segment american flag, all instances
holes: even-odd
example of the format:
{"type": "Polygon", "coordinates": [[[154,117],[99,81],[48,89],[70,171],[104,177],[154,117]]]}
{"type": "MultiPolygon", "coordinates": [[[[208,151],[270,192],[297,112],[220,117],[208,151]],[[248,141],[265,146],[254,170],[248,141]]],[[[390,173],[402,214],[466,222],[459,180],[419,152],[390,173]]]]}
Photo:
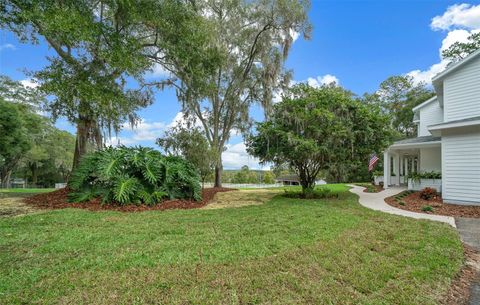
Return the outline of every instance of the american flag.
{"type": "Polygon", "coordinates": [[[376,164],[379,160],[379,158],[375,155],[377,154],[372,154],[370,159],[369,162],[368,170],[371,171],[373,170],[376,164]]]}

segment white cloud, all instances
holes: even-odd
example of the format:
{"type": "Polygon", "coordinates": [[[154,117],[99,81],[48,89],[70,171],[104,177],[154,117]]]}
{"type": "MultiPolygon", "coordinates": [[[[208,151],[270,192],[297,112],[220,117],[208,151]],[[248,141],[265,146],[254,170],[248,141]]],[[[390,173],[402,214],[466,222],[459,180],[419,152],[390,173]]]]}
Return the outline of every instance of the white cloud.
{"type": "MultiPolygon", "coordinates": [[[[181,112],[181,111],[177,113],[173,119],[167,126],[169,128],[180,126],[186,127],[189,120],[193,121],[193,127],[203,128],[203,126],[201,122],[198,118],[186,118],[183,112],[181,112]]],[[[203,114],[205,117],[207,114],[205,111],[203,114]]]]}
{"type": "Polygon", "coordinates": [[[440,47],[439,53],[440,51],[440,56],[443,51],[447,49],[451,46],[456,42],[468,42],[468,38],[472,33],[476,32],[478,32],[474,30],[470,32],[471,31],[457,29],[452,31],[448,32],[447,36],[443,39],[441,49],[440,47]]]}
{"type": "Polygon", "coordinates": [[[0,45],[0,51],[7,50],[15,50],[16,48],[13,44],[9,43],[5,43],[5,44],[0,45]]]}
{"type": "Polygon", "coordinates": [[[434,76],[441,72],[445,69],[449,62],[450,61],[444,60],[440,61],[442,62],[432,65],[428,70],[423,71],[419,69],[411,71],[406,74],[407,75],[412,77],[415,84],[418,84],[422,82],[427,84],[431,84],[431,81],[434,76]]]}
{"type": "Polygon", "coordinates": [[[440,62],[432,65],[428,69],[424,70],[419,69],[411,71],[405,74],[412,77],[415,83],[424,82],[431,85],[431,79],[436,75],[446,69],[449,63],[449,60],[442,58],[442,52],[457,42],[467,42],[470,35],[474,33],[480,32],[480,5],[474,6],[467,4],[458,4],[448,7],[444,15],[433,17],[430,27],[434,30],[450,30],[442,41],[442,45],[439,49],[439,54],[440,62]]]}
{"type": "Polygon", "coordinates": [[[329,74],[327,74],[322,76],[318,76],[315,78],[310,77],[307,79],[307,83],[311,86],[315,88],[321,87],[322,85],[337,84],[337,85],[340,83],[338,78],[336,76],[329,74]]]}
{"type": "Polygon", "coordinates": [[[114,147],[122,145],[128,146],[136,144],[136,141],[133,140],[129,138],[122,137],[118,137],[114,136],[115,137],[106,138],[105,141],[105,145],[108,146],[112,146],[114,147]]]}
{"type": "Polygon", "coordinates": [[[443,15],[434,17],[431,23],[431,28],[435,30],[449,30],[452,28],[477,29],[480,28],[480,5],[475,6],[470,4],[462,3],[464,4],[456,4],[448,7],[446,11],[443,15]]]}
{"type": "MultiPolygon", "coordinates": [[[[289,85],[290,87],[296,84],[301,83],[306,83],[311,86],[315,88],[319,88],[323,85],[327,85],[334,84],[338,85],[340,84],[340,80],[335,76],[330,74],[325,74],[325,75],[313,77],[310,77],[305,80],[298,81],[292,80],[289,85]]],[[[273,103],[277,103],[281,101],[282,99],[283,90],[280,90],[273,93],[273,103]]]]}
{"type": "Polygon", "coordinates": [[[35,88],[39,86],[39,85],[35,80],[31,79],[24,79],[26,80],[21,80],[20,82],[24,87],[31,88],[35,88]]]}
{"type": "Polygon", "coordinates": [[[222,153],[222,159],[223,165],[225,169],[239,169],[245,165],[252,169],[266,169],[269,167],[261,166],[258,159],[251,156],[247,153],[245,144],[242,142],[235,144],[228,144],[226,151],[222,153]]]}
{"type": "Polygon", "coordinates": [[[299,32],[295,31],[292,29],[291,30],[290,28],[289,33],[293,41],[293,43],[299,38],[300,34],[299,32]]]}
{"type": "Polygon", "coordinates": [[[167,70],[161,65],[159,64],[155,64],[153,67],[151,72],[148,72],[146,76],[150,78],[166,78],[171,77],[171,73],[167,70]]]}
{"type": "Polygon", "coordinates": [[[117,146],[121,144],[126,146],[135,145],[145,141],[148,142],[155,142],[157,138],[161,137],[168,125],[163,122],[149,122],[143,118],[137,125],[132,127],[130,124],[126,123],[123,125],[123,129],[120,136],[115,136],[105,139],[106,145],[117,146]]]}
{"type": "Polygon", "coordinates": [[[163,134],[167,126],[164,122],[148,122],[145,120],[141,120],[137,125],[132,128],[131,126],[125,126],[125,130],[133,132],[133,136],[129,139],[131,144],[136,143],[142,141],[154,141],[163,134]]]}

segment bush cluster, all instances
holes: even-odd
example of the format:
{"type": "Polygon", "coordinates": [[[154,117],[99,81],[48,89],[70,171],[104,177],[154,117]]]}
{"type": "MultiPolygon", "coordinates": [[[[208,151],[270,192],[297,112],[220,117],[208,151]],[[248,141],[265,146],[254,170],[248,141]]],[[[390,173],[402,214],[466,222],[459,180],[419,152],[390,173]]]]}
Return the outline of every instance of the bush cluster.
{"type": "Polygon", "coordinates": [[[285,189],[285,191],[284,196],[288,198],[314,199],[336,198],[338,198],[338,194],[337,192],[333,192],[329,189],[324,187],[320,187],[320,188],[309,189],[305,192],[296,191],[290,190],[285,189]]]}
{"type": "Polygon", "coordinates": [[[82,202],[101,197],[103,203],[136,204],[144,204],[153,205],[164,199],[186,199],[201,200],[201,189],[199,176],[192,164],[179,157],[166,157],[154,149],[142,147],[122,147],[114,148],[110,147],[87,155],[83,157],[78,167],[73,173],[67,186],[72,190],[69,194],[69,202],[82,202]]]}
{"type": "Polygon", "coordinates": [[[441,173],[439,172],[432,171],[430,172],[415,173],[410,173],[408,177],[408,178],[412,179],[415,182],[419,182],[421,178],[422,179],[441,179],[442,177],[441,173]]]}
{"type": "Polygon", "coordinates": [[[420,198],[425,200],[429,200],[433,199],[438,196],[437,191],[433,188],[432,188],[427,187],[420,191],[420,198]]]}

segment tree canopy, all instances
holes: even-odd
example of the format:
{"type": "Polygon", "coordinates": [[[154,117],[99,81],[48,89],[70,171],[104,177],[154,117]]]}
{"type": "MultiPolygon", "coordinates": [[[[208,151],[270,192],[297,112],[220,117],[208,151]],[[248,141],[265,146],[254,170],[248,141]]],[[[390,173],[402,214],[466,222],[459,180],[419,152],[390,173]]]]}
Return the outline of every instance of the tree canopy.
{"type": "Polygon", "coordinates": [[[29,127],[31,124],[27,121],[30,117],[25,112],[25,106],[20,104],[16,104],[6,101],[0,96],[0,175],[2,187],[7,187],[9,183],[11,174],[23,155],[31,148],[31,141],[29,133],[29,127]]]}
{"type": "Polygon", "coordinates": [[[50,186],[56,182],[65,181],[69,174],[72,165],[74,146],[74,139],[72,135],[65,131],[60,130],[54,127],[50,119],[40,114],[42,109],[41,105],[45,100],[45,96],[35,88],[28,87],[5,76],[0,76],[0,98],[2,102],[2,119],[0,123],[2,130],[0,134],[2,167],[2,182],[4,186],[8,186],[11,174],[27,178],[36,186],[38,175],[43,175],[42,184],[50,186]]]}
{"type": "Polygon", "coordinates": [[[250,105],[257,104],[262,105],[268,114],[274,90],[288,83],[290,74],[283,67],[295,35],[303,35],[308,37],[310,30],[307,14],[309,7],[309,1],[285,0],[248,1],[228,0],[214,1],[194,2],[194,10],[206,19],[209,37],[207,37],[208,43],[190,52],[187,45],[181,50],[167,48],[160,61],[177,79],[177,83],[170,80],[158,84],[171,84],[175,86],[184,112],[187,116],[201,123],[210,147],[216,152],[217,158],[215,166],[215,186],[221,186],[221,155],[232,131],[245,132],[253,125],[249,115],[250,105]],[[184,53],[197,55],[193,59],[184,53]]]}
{"type": "Polygon", "coordinates": [[[453,43],[450,47],[442,51],[442,56],[447,59],[449,59],[453,62],[456,62],[464,58],[475,51],[480,49],[480,32],[476,32],[478,33],[473,33],[468,37],[466,42],[457,42],[453,43]]]}
{"type": "Polygon", "coordinates": [[[435,95],[434,92],[423,83],[415,83],[411,76],[398,76],[391,76],[381,83],[378,90],[373,94],[365,94],[363,98],[364,102],[373,105],[379,106],[383,112],[389,115],[391,119],[391,127],[397,131],[397,137],[401,138],[416,137],[417,127],[413,120],[413,108],[435,95]]]}
{"type": "Polygon", "coordinates": [[[256,127],[257,133],[248,138],[247,145],[247,151],[260,159],[262,163],[271,162],[278,164],[287,164],[295,170],[300,179],[304,195],[308,195],[313,189],[317,175],[322,171],[328,171],[337,182],[346,179],[346,175],[354,168],[361,166],[366,169],[369,155],[375,152],[380,153],[388,145],[391,138],[388,117],[380,112],[379,107],[368,105],[354,98],[351,93],[337,86],[324,86],[320,88],[313,88],[305,84],[300,84],[290,88],[280,103],[274,105],[271,117],[263,123],[258,123],[256,127]]]}
{"type": "Polygon", "coordinates": [[[74,164],[78,164],[80,157],[87,152],[87,143],[93,143],[98,147],[102,147],[104,133],[119,130],[127,120],[133,125],[138,121],[137,110],[152,103],[151,87],[144,84],[144,76],[166,53],[163,48],[186,50],[185,44],[191,44],[188,50],[194,54],[195,44],[186,40],[192,37],[187,32],[203,32],[202,27],[190,1],[165,0],[161,1],[137,0],[128,1],[116,0],[47,1],[29,0],[9,0],[0,4],[0,25],[16,34],[21,41],[37,43],[43,38],[55,52],[56,56],[48,57],[49,65],[31,76],[40,84],[39,89],[54,97],[47,102],[47,109],[55,119],[61,115],[77,126],[77,138],[74,164]]]}

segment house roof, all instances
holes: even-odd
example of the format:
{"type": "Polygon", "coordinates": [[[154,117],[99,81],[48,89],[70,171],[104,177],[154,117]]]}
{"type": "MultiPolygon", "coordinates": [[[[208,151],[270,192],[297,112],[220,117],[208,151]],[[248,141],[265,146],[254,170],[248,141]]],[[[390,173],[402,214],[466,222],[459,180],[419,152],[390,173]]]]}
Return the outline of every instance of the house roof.
{"type": "Polygon", "coordinates": [[[476,126],[480,125],[480,116],[475,116],[477,117],[474,117],[458,120],[453,121],[445,122],[438,124],[428,126],[429,131],[433,134],[436,135],[440,135],[442,130],[454,128],[469,127],[476,126]]]}
{"type": "Polygon", "coordinates": [[[418,105],[411,110],[414,112],[415,112],[420,109],[424,107],[432,102],[437,100],[437,96],[435,96],[418,105]]]}
{"type": "Polygon", "coordinates": [[[457,70],[461,67],[465,65],[473,60],[479,56],[480,56],[480,49],[479,49],[458,62],[453,64],[451,64],[442,72],[433,77],[432,80],[433,83],[437,83],[451,73],[457,70]]]}
{"type": "Polygon", "coordinates": [[[394,142],[394,144],[392,145],[413,144],[423,143],[439,141],[441,140],[441,137],[428,136],[422,136],[420,137],[412,138],[394,142]]]}
{"type": "Polygon", "coordinates": [[[432,83],[435,89],[438,99],[439,103],[443,108],[443,81],[445,77],[458,70],[474,60],[480,56],[480,49],[479,49],[457,63],[451,64],[442,72],[438,74],[432,78],[432,83]]]}
{"type": "Polygon", "coordinates": [[[427,136],[422,136],[420,137],[412,138],[399,141],[393,143],[389,148],[390,149],[395,149],[393,150],[402,149],[416,149],[422,147],[433,147],[437,146],[441,144],[441,137],[427,136]]]}

